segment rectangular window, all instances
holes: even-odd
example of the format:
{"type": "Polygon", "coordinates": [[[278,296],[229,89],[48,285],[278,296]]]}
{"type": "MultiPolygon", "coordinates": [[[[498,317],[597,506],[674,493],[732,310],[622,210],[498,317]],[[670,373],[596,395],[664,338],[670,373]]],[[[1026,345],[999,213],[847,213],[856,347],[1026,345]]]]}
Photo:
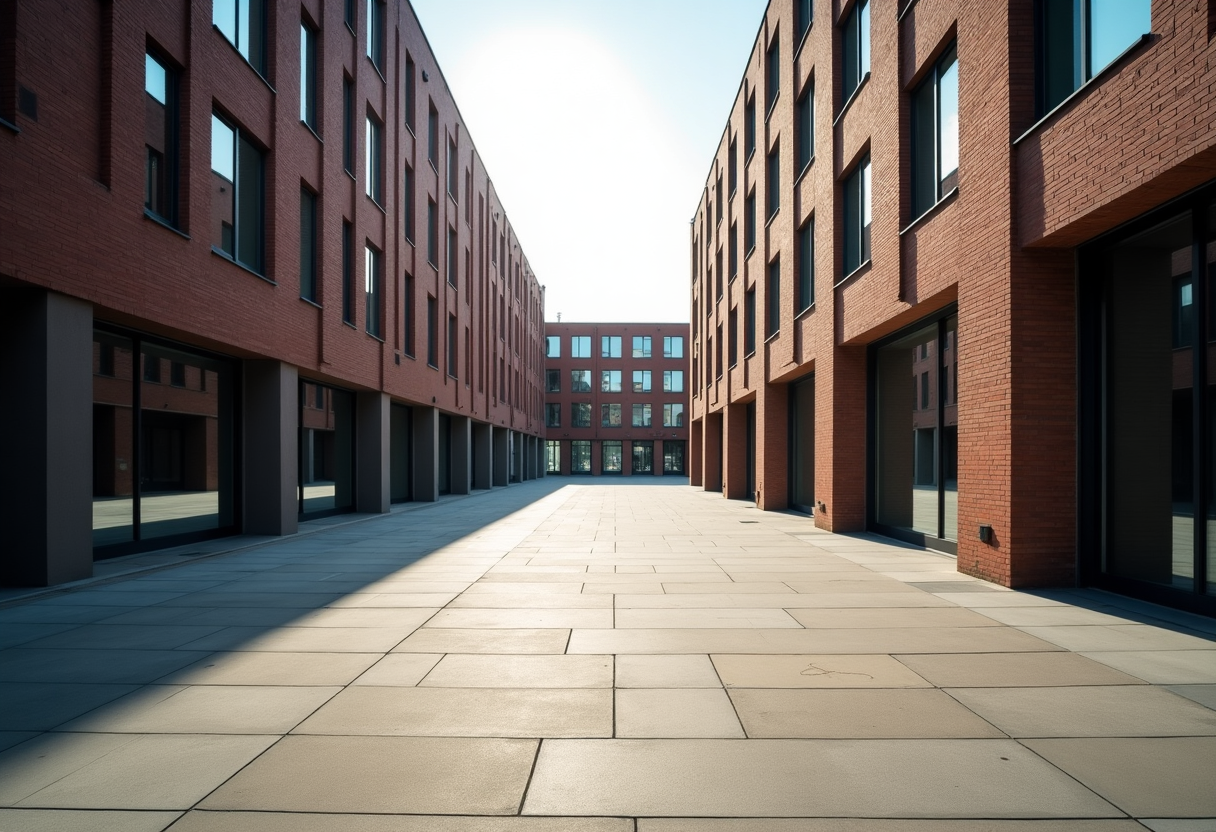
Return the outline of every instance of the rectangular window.
{"type": "Polygon", "coordinates": [[[715,269],[716,281],[715,286],[717,299],[721,301],[724,291],[722,250],[719,248],[716,254],[715,263],[715,269]]]}
{"type": "Polygon", "coordinates": [[[683,344],[684,340],[682,336],[664,336],[664,358],[683,358],[683,344]]]}
{"type": "Polygon", "coordinates": [[[576,369],[571,371],[571,393],[591,393],[591,370],[580,370],[576,369]]]}
{"type": "Polygon", "coordinates": [[[921,401],[920,406],[921,410],[926,410],[930,408],[930,396],[929,373],[926,371],[921,374],[921,383],[920,387],[921,395],[920,397],[921,401]]]}
{"type": "Polygon", "coordinates": [[[404,168],[403,183],[402,208],[404,235],[408,241],[413,242],[415,237],[414,202],[415,198],[414,171],[406,164],[404,168]]]}
{"type": "Polygon", "coordinates": [[[381,315],[382,283],[382,256],[376,249],[368,244],[365,248],[365,331],[374,337],[380,338],[382,333],[381,315]]]}
{"type": "Polygon", "coordinates": [[[651,392],[651,379],[652,373],[648,370],[633,370],[632,388],[634,393],[647,393],[651,392]]]}
{"type": "Polygon", "coordinates": [[[169,69],[163,61],[150,53],[145,54],[145,142],[146,170],[145,209],[174,227],[178,226],[178,190],[179,168],[178,135],[178,73],[169,69]]]}
{"type": "Polygon", "coordinates": [[[779,142],[772,149],[767,158],[767,198],[768,202],[767,209],[767,219],[771,220],[780,209],[780,181],[779,142]]]}
{"type": "Polygon", "coordinates": [[[211,160],[213,176],[213,199],[219,201],[213,208],[213,246],[244,266],[259,274],[263,272],[264,231],[263,210],[264,161],[262,152],[249,141],[243,132],[213,112],[211,160]]]}
{"type": "Polygon", "coordinates": [[[259,74],[266,75],[266,0],[213,0],[213,24],[229,41],[259,74]]]}
{"type": "Polygon", "coordinates": [[[765,75],[766,91],[766,113],[770,112],[775,104],[779,95],[780,79],[779,32],[774,32],[772,39],[766,54],[766,71],[765,75]]]}
{"type": "Polygon", "coordinates": [[[571,358],[591,358],[591,336],[571,336],[571,358]]]}
{"type": "Polygon", "coordinates": [[[813,219],[805,224],[797,233],[796,250],[798,274],[798,302],[799,312],[806,310],[814,303],[814,223],[813,219]]]}
{"type": "Polygon", "coordinates": [[[572,403],[571,408],[571,427],[591,427],[591,403],[572,403]]]}
{"type": "Polygon", "coordinates": [[[716,328],[716,336],[713,342],[716,348],[714,353],[716,372],[716,378],[720,379],[724,373],[723,352],[724,346],[723,331],[723,327],[719,324],[716,328]]]}
{"type": "Polygon", "coordinates": [[[176,361],[170,361],[170,385],[176,387],[184,388],[186,385],[186,367],[184,363],[176,361]]]}
{"type": "Polygon", "coordinates": [[[316,133],[318,126],[316,100],[316,45],[317,33],[305,23],[301,22],[300,79],[300,120],[316,133]]]}
{"type": "Polygon", "coordinates": [[[344,21],[346,25],[353,33],[355,28],[355,0],[344,0],[344,21]]]}
{"type": "Polygon", "coordinates": [[[663,427],[683,427],[684,423],[684,403],[663,404],[663,427]]]}
{"type": "Polygon", "coordinates": [[[620,370],[603,370],[601,373],[601,392],[607,392],[617,393],[622,392],[622,379],[620,370]]]}
{"type": "Polygon", "coordinates": [[[447,330],[447,365],[446,369],[447,375],[453,378],[458,378],[458,354],[457,350],[458,340],[458,330],[457,319],[454,314],[450,314],[448,319],[447,330]]]}
{"type": "Polygon", "coordinates": [[[429,366],[438,369],[438,363],[437,302],[434,297],[428,295],[427,304],[427,362],[429,366]]]}
{"type": "Polygon", "coordinates": [[[546,427],[561,427],[561,403],[548,403],[545,405],[546,421],[546,427]]]}
{"type": "Polygon", "coordinates": [[[794,9],[795,43],[799,44],[803,41],[813,22],[813,0],[794,0],[794,9]]]}
{"type": "Polygon", "coordinates": [[[601,404],[601,427],[622,427],[622,405],[617,402],[612,404],[601,404]]]}
{"type": "Polygon", "coordinates": [[[367,56],[383,76],[383,71],[385,16],[385,4],[379,0],[367,0],[367,56]]]}
{"type": "Polygon", "coordinates": [[[143,358],[144,365],[143,372],[143,381],[153,383],[161,383],[161,360],[157,357],[151,356],[144,353],[143,358]]]}
{"type": "Polygon", "coordinates": [[[404,114],[405,124],[411,133],[414,133],[415,127],[416,89],[416,66],[411,56],[407,52],[405,67],[404,114]]]}
{"type": "Polygon", "coordinates": [[[728,154],[728,186],[729,194],[732,198],[737,188],[737,145],[736,141],[733,137],[729,143],[728,154]]]}
{"type": "Polygon", "coordinates": [[[848,102],[870,72],[870,17],[868,0],[857,0],[844,23],[842,35],[842,101],[848,102]]]}
{"type": "Polygon", "coordinates": [[[438,149],[438,134],[439,130],[438,119],[438,114],[433,101],[429,103],[428,120],[428,133],[427,158],[433,168],[438,172],[438,161],[437,157],[438,149]]]}
{"type": "Polygon", "coordinates": [[[771,337],[779,332],[781,312],[780,303],[780,280],[781,276],[780,259],[776,258],[768,266],[767,299],[767,322],[766,337],[771,337]]]}
{"type": "Polygon", "coordinates": [[[561,370],[550,369],[546,371],[546,393],[561,393],[561,370]]]}
{"type": "Polygon", "coordinates": [[[731,308],[728,319],[728,360],[730,368],[736,366],[738,359],[738,307],[736,306],[731,308]]]}
{"type": "Polygon", "coordinates": [[[728,258],[730,274],[732,280],[738,275],[738,234],[737,223],[732,222],[729,228],[728,237],[728,258]]]}
{"type": "Polygon", "coordinates": [[[601,469],[604,474],[622,473],[623,469],[623,442],[619,441],[602,441],[601,446],[602,465],[601,469]]]}
{"type": "Polygon", "coordinates": [[[1057,106],[1083,84],[1098,74],[1145,34],[1151,32],[1151,0],[1126,0],[1117,3],[1106,0],[1073,0],[1069,2],[1042,0],[1037,5],[1038,64],[1037,93],[1039,115],[1044,115],[1057,106]]]}
{"type": "Polygon", "coordinates": [[[561,358],[561,336],[546,336],[546,358],[561,358]]]}
{"type": "Polygon", "coordinates": [[[752,355],[756,350],[755,290],[751,289],[745,293],[744,314],[744,356],[752,355]]]}
{"type": "Polygon", "coordinates": [[[744,137],[745,143],[744,153],[745,159],[750,159],[755,150],[756,144],[756,119],[755,98],[754,93],[748,99],[745,105],[744,137]]]}
{"type": "MultiPolygon", "coordinates": [[[[382,125],[369,114],[366,119],[366,139],[365,156],[366,194],[379,205],[383,205],[383,134],[382,125]]],[[[376,0],[368,0],[374,4],[376,0]]]]}
{"type": "Polygon", "coordinates": [[[591,470],[591,442],[588,440],[573,440],[571,443],[571,473],[589,473],[591,470]]]}
{"type": "Polygon", "coordinates": [[[351,223],[344,221],[342,231],[342,318],[344,322],[353,325],[354,321],[354,266],[353,227],[351,223]]]}
{"type": "Polygon", "coordinates": [[[859,162],[854,171],[846,180],[844,186],[844,274],[847,276],[870,260],[871,252],[871,163],[868,154],[859,162]]]}
{"type": "Polygon", "coordinates": [[[354,132],[354,85],[352,80],[344,77],[343,84],[343,156],[344,168],[348,174],[354,175],[354,159],[356,148],[356,140],[354,132]]]}
{"type": "Polygon", "coordinates": [[[721,173],[719,173],[716,180],[715,194],[716,202],[716,210],[717,222],[721,222],[724,216],[723,207],[723,189],[721,173]]]}
{"type": "Polygon", "coordinates": [[[632,358],[651,358],[652,341],[651,336],[633,336],[632,342],[632,358]]]}
{"type": "Polygon", "coordinates": [[[663,387],[663,392],[683,392],[684,388],[683,381],[683,370],[664,370],[663,387]]]}
{"type": "Polygon", "coordinates": [[[654,443],[651,441],[638,441],[634,440],[632,447],[632,472],[635,474],[646,474],[653,473],[654,469],[654,463],[653,459],[654,451],[654,443]]]}
{"type": "Polygon", "coordinates": [[[415,334],[414,317],[415,311],[414,288],[414,277],[407,272],[404,276],[402,293],[403,297],[403,352],[410,356],[415,356],[415,334]]]}
{"type": "Polygon", "coordinates": [[[632,404],[631,427],[652,427],[652,404],[632,404]]]}
{"type": "Polygon", "coordinates": [[[446,186],[447,193],[455,202],[459,203],[458,186],[459,157],[456,142],[454,138],[449,137],[448,148],[446,186]]]}
{"type": "Polygon", "coordinates": [[[545,445],[546,461],[546,473],[555,474],[560,474],[561,470],[560,459],[560,441],[556,440],[547,440],[545,445]]]}
{"type": "Polygon", "coordinates": [[[744,245],[745,257],[749,256],[755,247],[756,243],[756,197],[754,189],[745,199],[744,220],[744,245]]]}
{"type": "Polygon", "coordinates": [[[620,358],[622,355],[622,338],[619,336],[602,336],[601,341],[601,358],[620,358]]]}
{"type": "Polygon", "coordinates": [[[797,157],[795,167],[799,174],[809,165],[814,157],[815,150],[814,135],[814,81],[813,76],[806,85],[806,89],[797,103],[795,122],[797,157]]]}
{"type": "Polygon", "coordinates": [[[434,267],[438,267],[437,261],[438,235],[437,205],[434,201],[428,198],[427,229],[427,261],[434,267]]]}
{"type": "Polygon", "coordinates": [[[927,77],[912,95],[912,192],[914,217],[926,211],[957,186],[959,144],[958,75],[956,48],[952,45],[935,65],[927,77]]]}
{"type": "Polygon", "coordinates": [[[306,188],[301,188],[300,228],[300,296],[314,303],[318,301],[316,243],[317,213],[316,206],[318,197],[306,188]]]}
{"type": "Polygon", "coordinates": [[[447,265],[447,283],[456,288],[458,279],[458,252],[457,233],[454,228],[449,227],[447,237],[447,249],[446,253],[447,265]]]}

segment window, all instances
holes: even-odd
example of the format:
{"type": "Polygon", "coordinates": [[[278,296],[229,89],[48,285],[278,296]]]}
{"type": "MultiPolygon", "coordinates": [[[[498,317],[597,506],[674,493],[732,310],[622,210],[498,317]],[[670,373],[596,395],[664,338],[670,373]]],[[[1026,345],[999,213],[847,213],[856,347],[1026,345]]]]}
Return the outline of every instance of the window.
{"type": "Polygon", "coordinates": [[[719,248],[716,254],[715,265],[716,284],[715,285],[717,299],[721,300],[723,296],[723,277],[722,250],[719,248]]]}
{"type": "Polygon", "coordinates": [[[161,360],[157,357],[151,356],[145,353],[143,357],[144,366],[143,371],[143,381],[153,383],[161,383],[161,360]]]}
{"type": "Polygon", "coordinates": [[[926,211],[957,186],[959,144],[958,73],[956,50],[953,44],[935,65],[929,74],[912,96],[912,198],[914,215],[918,216],[926,211]]]}
{"type": "Polygon", "coordinates": [[[300,231],[300,297],[315,303],[318,299],[317,281],[316,234],[317,223],[316,196],[306,188],[301,188],[300,231]]]}
{"type": "Polygon", "coordinates": [[[571,370],[571,392],[576,393],[591,393],[591,370],[571,370]]]}
{"type": "Polygon", "coordinates": [[[812,218],[797,233],[796,249],[798,276],[798,307],[800,313],[814,304],[814,222],[812,218]]]}
{"type": "Polygon", "coordinates": [[[411,133],[414,133],[415,126],[416,66],[411,56],[407,52],[405,68],[404,113],[405,124],[411,133]]]}
{"type": "Polygon", "coordinates": [[[808,82],[802,97],[797,101],[796,110],[795,125],[797,158],[794,169],[800,173],[810,164],[814,157],[815,148],[814,137],[814,82],[813,77],[808,82]]]}
{"type": "Polygon", "coordinates": [[[738,359],[738,307],[736,306],[731,308],[728,319],[728,357],[729,367],[736,367],[738,359]]]}
{"type": "Polygon", "coordinates": [[[621,473],[623,469],[623,443],[618,440],[614,441],[603,441],[601,444],[602,464],[601,471],[606,474],[613,473],[621,473]]]}
{"type": "Polygon", "coordinates": [[[1138,40],[1140,36],[1151,31],[1150,0],[1127,0],[1117,3],[1089,0],[1075,0],[1068,2],[1042,0],[1038,5],[1038,53],[1040,57],[1037,90],[1039,115],[1043,115],[1055,108],[1077,89],[1098,74],[1138,40]]]}
{"type": "MultiPolygon", "coordinates": [[[[365,156],[366,194],[379,205],[383,205],[383,132],[382,125],[369,114],[366,119],[366,139],[365,156]]],[[[376,0],[368,0],[374,4],[376,0]]]]}
{"type": "Polygon", "coordinates": [[[344,0],[344,22],[353,34],[355,26],[355,0],[344,0]]]}
{"type": "Polygon", "coordinates": [[[683,392],[684,388],[683,375],[683,370],[668,370],[663,372],[663,392],[683,392]]]}
{"type": "Polygon", "coordinates": [[[632,404],[631,427],[652,427],[652,404],[632,404]]]}
{"type": "Polygon", "coordinates": [[[437,268],[438,229],[437,224],[437,207],[435,201],[428,198],[427,229],[427,259],[428,263],[437,268]]]}
{"type": "Polygon", "coordinates": [[[617,402],[612,404],[601,404],[601,427],[622,427],[622,405],[617,402]]]}
{"type": "Polygon", "coordinates": [[[368,244],[365,248],[365,310],[366,314],[365,327],[366,332],[374,337],[381,338],[382,258],[381,253],[368,244]]]}
{"type": "Polygon", "coordinates": [[[606,358],[620,358],[622,355],[622,338],[619,336],[602,336],[601,341],[601,357],[606,358]]]}
{"type": "Polygon", "coordinates": [[[415,341],[414,312],[415,308],[414,291],[414,279],[412,275],[405,273],[403,283],[403,352],[407,355],[411,356],[415,355],[415,341]]]}
{"type": "Polygon", "coordinates": [[[652,339],[651,336],[633,336],[632,353],[632,358],[651,358],[652,339]]]}
{"type": "Polygon", "coordinates": [[[447,249],[446,253],[447,265],[447,283],[456,288],[458,279],[458,250],[457,233],[454,228],[449,227],[447,235],[447,249]]]}
{"type": "Polygon", "coordinates": [[[751,289],[745,293],[744,314],[745,318],[744,323],[744,352],[745,356],[753,354],[756,348],[755,331],[755,290],[751,289]]]}
{"type": "Polygon", "coordinates": [[[348,174],[354,175],[354,159],[356,143],[354,132],[354,89],[353,80],[344,77],[343,84],[343,154],[344,168],[348,174]]]}
{"type": "Polygon", "coordinates": [[[813,0],[794,0],[794,9],[795,43],[800,44],[805,37],[811,26],[813,21],[813,0]]]}
{"type": "Polygon", "coordinates": [[[546,336],[546,358],[561,358],[561,340],[560,336],[546,336]]]}
{"type": "Polygon", "coordinates": [[[545,445],[546,461],[546,473],[559,474],[561,470],[560,463],[560,442],[557,440],[547,440],[545,445]]]}
{"type": "Polygon", "coordinates": [[[546,371],[546,393],[561,393],[561,370],[550,369],[546,371]]]}
{"type": "Polygon", "coordinates": [[[744,134],[745,145],[744,154],[746,159],[750,159],[755,150],[756,144],[756,120],[755,99],[754,94],[748,98],[745,107],[744,134]]]}
{"type": "Polygon", "coordinates": [[[845,235],[844,266],[844,274],[848,275],[870,260],[871,252],[870,238],[871,224],[871,164],[868,154],[859,162],[854,171],[845,181],[844,190],[844,229],[845,235]]]}
{"type": "Polygon", "coordinates": [[[427,157],[432,167],[437,171],[438,167],[437,153],[438,151],[438,114],[433,101],[429,103],[428,120],[428,134],[427,157]]]}
{"type": "Polygon", "coordinates": [[[755,192],[754,190],[745,198],[744,219],[744,245],[745,257],[750,255],[755,247],[756,241],[756,213],[755,192]]]}
{"type": "Polygon", "coordinates": [[[447,163],[446,186],[447,193],[455,202],[459,203],[458,182],[459,157],[455,139],[449,135],[447,163]]]}
{"type": "Polygon", "coordinates": [[[632,390],[636,393],[647,393],[651,392],[651,371],[647,370],[633,370],[632,390]]]}
{"type": "Polygon", "coordinates": [[[766,71],[765,75],[766,95],[766,112],[771,112],[779,95],[780,77],[779,33],[775,31],[766,54],[766,71]]]}
{"type": "Polygon", "coordinates": [[[545,406],[546,427],[561,427],[561,403],[547,403],[545,406]]]}
{"type": "Polygon", "coordinates": [[[344,322],[353,325],[354,321],[354,270],[353,227],[350,222],[344,221],[342,232],[342,318],[344,322]]]}
{"type": "Polygon", "coordinates": [[[186,368],[184,363],[176,361],[170,361],[170,382],[171,386],[184,388],[186,385],[186,368]]]}
{"type": "Polygon", "coordinates": [[[780,183],[779,142],[772,149],[767,158],[767,219],[771,220],[780,209],[780,183]]]}
{"type": "Polygon", "coordinates": [[[244,133],[213,112],[211,162],[213,177],[213,199],[218,202],[213,208],[213,246],[244,266],[258,273],[263,272],[263,155],[246,137],[244,133]]]}
{"type": "Polygon", "coordinates": [[[591,358],[591,336],[571,336],[571,357],[576,358],[591,358]]]}
{"type": "Polygon", "coordinates": [[[651,441],[634,441],[632,445],[632,472],[636,474],[647,473],[653,473],[653,463],[654,443],[651,441]]]}
{"type": "Polygon", "coordinates": [[[664,358],[683,358],[683,344],[684,340],[682,336],[664,336],[664,358]]]}
{"type": "Polygon", "coordinates": [[[736,141],[733,137],[729,143],[728,154],[728,184],[729,194],[732,198],[737,188],[737,145],[736,141]]]}
{"type": "Polygon", "coordinates": [[[434,297],[428,295],[427,304],[427,363],[438,370],[437,316],[437,303],[434,297]]]}
{"type": "Polygon", "coordinates": [[[737,223],[732,222],[729,228],[728,241],[728,251],[730,275],[732,280],[738,275],[738,234],[737,223]]]}
{"type": "Polygon", "coordinates": [[[404,168],[402,206],[404,234],[405,238],[412,243],[415,237],[414,200],[415,196],[414,187],[414,172],[407,164],[404,168]]]}
{"type": "Polygon", "coordinates": [[[929,373],[926,371],[921,374],[920,383],[921,398],[920,410],[926,410],[930,408],[930,396],[929,373]]]}
{"type": "Polygon", "coordinates": [[[171,225],[177,227],[178,158],[178,74],[170,69],[154,55],[147,53],[145,57],[146,121],[145,134],[146,174],[145,209],[171,225]]]}
{"type": "Polygon", "coordinates": [[[770,263],[768,269],[767,296],[767,320],[766,337],[771,337],[779,332],[781,311],[780,304],[780,261],[779,257],[770,263]]]}
{"type": "Polygon", "coordinates": [[[300,120],[316,133],[318,126],[316,100],[316,32],[302,21],[301,26],[300,80],[300,120]]]}
{"type": "Polygon", "coordinates": [[[622,379],[620,370],[605,370],[601,372],[601,392],[622,392],[622,379]]]}
{"type": "Polygon", "coordinates": [[[870,70],[870,25],[868,0],[857,0],[844,23],[842,49],[842,100],[848,102],[869,74],[870,70]]]}
{"type": "Polygon", "coordinates": [[[379,0],[367,0],[367,56],[381,73],[383,75],[385,4],[379,0]]]}
{"type": "Polygon", "coordinates": [[[684,403],[663,404],[663,427],[683,427],[684,419],[684,403]]]}
{"type": "Polygon", "coordinates": [[[591,411],[591,403],[572,403],[571,408],[571,427],[590,427],[591,411]]]}
{"type": "Polygon", "coordinates": [[[458,378],[458,353],[457,349],[458,341],[458,331],[457,319],[454,314],[449,314],[447,329],[447,364],[446,371],[448,376],[454,378],[458,378]]]}
{"type": "Polygon", "coordinates": [[[723,329],[721,325],[716,326],[716,336],[713,341],[715,348],[714,353],[716,372],[716,378],[720,379],[724,373],[723,354],[723,329]]]}
{"type": "Polygon", "coordinates": [[[239,52],[259,74],[266,75],[266,17],[265,0],[213,0],[213,24],[236,48],[239,52]]]}
{"type": "Polygon", "coordinates": [[[716,181],[715,193],[717,218],[717,222],[721,222],[724,216],[723,207],[723,190],[721,173],[719,172],[716,181]]]}
{"type": "Polygon", "coordinates": [[[589,473],[591,470],[591,442],[588,440],[573,440],[571,443],[571,473],[589,473]]]}

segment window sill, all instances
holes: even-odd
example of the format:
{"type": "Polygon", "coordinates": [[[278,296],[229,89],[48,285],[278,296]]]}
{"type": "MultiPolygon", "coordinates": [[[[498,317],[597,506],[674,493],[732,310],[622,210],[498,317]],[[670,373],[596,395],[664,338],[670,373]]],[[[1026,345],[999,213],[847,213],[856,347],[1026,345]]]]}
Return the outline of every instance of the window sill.
{"type": "Polygon", "coordinates": [[[273,286],[277,286],[277,282],[245,265],[236,260],[226,252],[212,245],[211,248],[211,253],[225,261],[273,286]]]}
{"type": "Polygon", "coordinates": [[[14,134],[19,134],[23,131],[13,122],[11,122],[4,118],[0,117],[0,126],[10,131],[14,134]]]}
{"type": "Polygon", "coordinates": [[[899,232],[901,237],[910,232],[934,215],[943,207],[956,199],[959,192],[958,186],[956,186],[935,203],[910,222],[904,229],[899,232]]]}
{"type": "Polygon", "coordinates": [[[814,300],[811,303],[795,315],[795,321],[797,321],[808,315],[815,310],[816,306],[814,300]]]}
{"type": "Polygon", "coordinates": [[[232,42],[228,37],[218,26],[213,23],[212,28],[235,53],[264,83],[271,93],[277,95],[277,91],[263,73],[248,60],[232,42]]]}
{"type": "Polygon", "coordinates": [[[867,259],[849,273],[843,276],[841,280],[834,284],[833,289],[837,289],[857,275],[870,267],[872,263],[872,259],[867,259]]]}
{"type": "Polygon", "coordinates": [[[438,371],[439,369],[437,365],[428,361],[427,363],[427,367],[435,370],[438,371]]]}
{"type": "Polygon", "coordinates": [[[387,84],[386,78],[379,65],[369,56],[365,55],[365,57],[372,66],[381,79],[383,83],[387,84]]]}
{"type": "Polygon", "coordinates": [[[323,310],[324,308],[322,305],[313,300],[301,296],[299,299],[306,304],[315,308],[319,310],[323,310]]]}
{"type": "Polygon", "coordinates": [[[365,194],[370,201],[384,214],[387,215],[387,211],[374,196],[369,195],[365,194]]]}
{"type": "Polygon", "coordinates": [[[803,48],[809,39],[810,35],[813,30],[813,19],[807,26],[799,39],[794,51],[794,60],[798,59],[803,48]]]}
{"type": "Polygon", "coordinates": [[[319,142],[323,145],[324,141],[314,127],[310,125],[305,121],[301,119],[300,124],[306,128],[313,136],[319,142]]]}
{"type": "Polygon", "coordinates": [[[781,331],[778,330],[768,335],[767,335],[764,342],[766,345],[772,343],[780,338],[781,331]]]}
{"type": "Polygon", "coordinates": [[[797,187],[803,178],[810,170],[815,161],[815,157],[813,153],[809,160],[805,164],[795,178],[794,182],[794,186],[797,187]]]}
{"type": "Polygon", "coordinates": [[[772,116],[780,100],[780,92],[779,90],[770,103],[769,104],[765,116],[765,123],[767,124],[772,116]]]}
{"type": "Polygon", "coordinates": [[[779,206],[769,214],[765,221],[765,226],[766,230],[774,221],[779,215],[780,211],[780,207],[779,206]]]}
{"type": "Polygon", "coordinates": [[[342,322],[343,324],[353,330],[357,329],[356,328],[355,324],[352,320],[348,320],[344,318],[342,322]]]}
{"type": "Polygon", "coordinates": [[[143,211],[144,218],[170,231],[186,240],[191,240],[190,236],[147,208],[143,211]]]}
{"type": "Polygon", "coordinates": [[[837,126],[844,117],[854,102],[858,97],[867,84],[872,74],[868,70],[859,82],[857,86],[850,94],[843,105],[840,112],[833,121],[833,127],[837,126]]]}
{"type": "Polygon", "coordinates": [[[917,0],[908,0],[908,1],[899,12],[897,18],[897,23],[902,21],[916,4],[917,0]]]}

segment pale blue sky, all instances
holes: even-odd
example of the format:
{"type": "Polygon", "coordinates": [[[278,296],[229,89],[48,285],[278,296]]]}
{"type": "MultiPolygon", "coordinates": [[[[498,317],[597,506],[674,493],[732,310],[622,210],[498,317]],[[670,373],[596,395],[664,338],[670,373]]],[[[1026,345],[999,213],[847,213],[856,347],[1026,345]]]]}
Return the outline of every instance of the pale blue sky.
{"type": "Polygon", "coordinates": [[[689,313],[689,226],[767,4],[764,0],[508,0],[412,0],[413,6],[535,273],[546,288],[546,319],[569,321],[687,321],[689,313]]]}

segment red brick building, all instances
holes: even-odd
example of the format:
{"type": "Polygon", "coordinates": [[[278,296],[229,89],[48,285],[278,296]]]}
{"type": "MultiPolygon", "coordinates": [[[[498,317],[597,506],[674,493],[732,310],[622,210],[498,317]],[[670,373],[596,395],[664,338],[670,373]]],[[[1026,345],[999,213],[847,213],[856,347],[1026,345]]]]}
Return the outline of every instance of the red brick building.
{"type": "Polygon", "coordinates": [[[839,531],[871,529],[958,555],[958,570],[1015,587],[1094,584],[1212,613],[1216,608],[1216,351],[1216,120],[1216,5],[1168,0],[995,3],[973,0],[773,0],[767,8],[692,224],[692,482],[732,498],[755,499],[761,508],[812,510],[818,526],[839,531]]]}
{"type": "Polygon", "coordinates": [[[61,4],[40,0],[0,4],[0,386],[6,393],[0,523],[5,529],[0,580],[34,586],[87,577],[96,558],[237,532],[289,535],[301,518],[336,511],[384,512],[397,500],[424,500],[543,475],[543,292],[407,0],[278,4],[264,0],[223,0],[194,4],[155,2],[61,4]]]}
{"type": "Polygon", "coordinates": [[[546,472],[566,474],[686,475],[689,389],[687,347],[690,326],[683,324],[608,323],[547,323],[545,378],[546,472]]]}

